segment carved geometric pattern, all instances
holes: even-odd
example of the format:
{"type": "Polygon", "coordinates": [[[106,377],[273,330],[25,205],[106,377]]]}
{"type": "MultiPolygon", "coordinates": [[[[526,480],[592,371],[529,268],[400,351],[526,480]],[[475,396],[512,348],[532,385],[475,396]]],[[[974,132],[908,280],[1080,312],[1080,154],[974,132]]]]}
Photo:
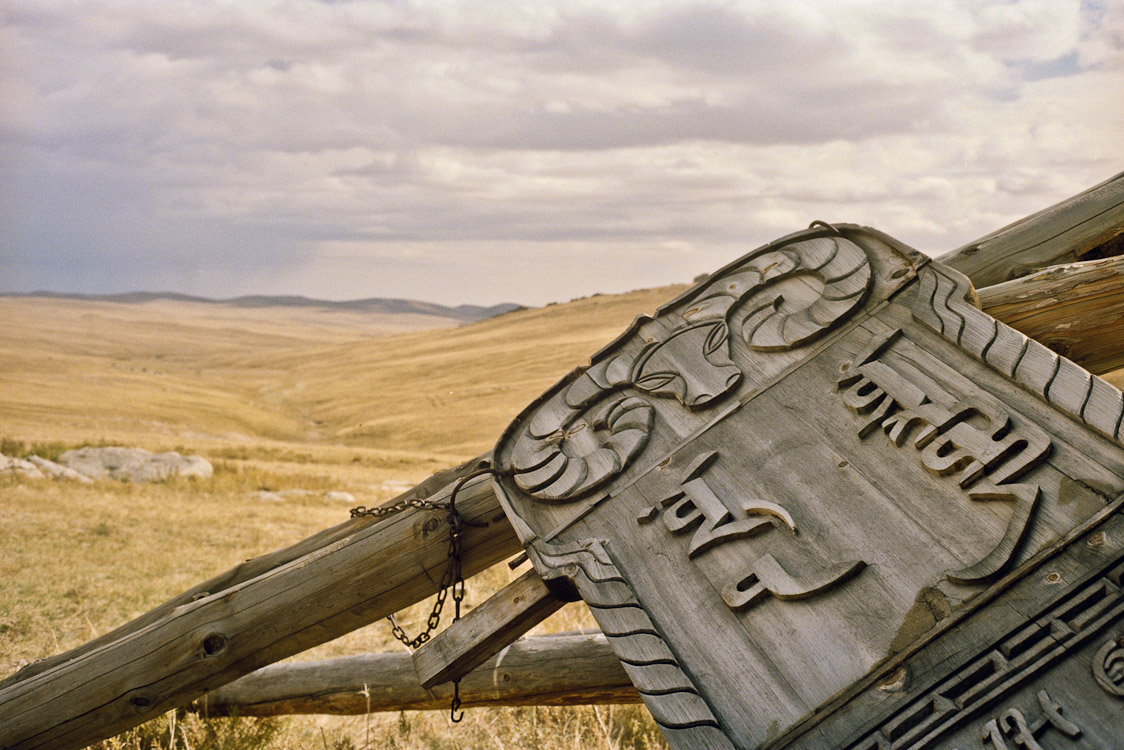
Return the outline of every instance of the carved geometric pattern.
{"type": "Polygon", "coordinates": [[[1027,623],[1014,630],[929,691],[915,698],[861,740],[847,746],[847,750],[863,750],[882,747],[903,750],[927,747],[970,719],[982,707],[1053,665],[1094,637],[1100,630],[1124,616],[1124,563],[1117,561],[1114,567],[1106,570],[1027,623]]]}
{"type": "Polygon", "coordinates": [[[654,624],[600,541],[595,540],[576,545],[560,546],[539,542],[529,546],[529,552],[537,558],[536,569],[549,569],[574,582],[653,717],[663,730],[676,730],[680,742],[675,746],[732,749],[711,710],[660,635],[654,624]]]}
{"type": "Polygon", "coordinates": [[[1109,383],[971,305],[967,300],[971,290],[970,282],[962,275],[929,265],[919,272],[920,288],[913,310],[914,317],[1018,384],[1111,440],[1121,442],[1124,429],[1124,394],[1109,383]]]}

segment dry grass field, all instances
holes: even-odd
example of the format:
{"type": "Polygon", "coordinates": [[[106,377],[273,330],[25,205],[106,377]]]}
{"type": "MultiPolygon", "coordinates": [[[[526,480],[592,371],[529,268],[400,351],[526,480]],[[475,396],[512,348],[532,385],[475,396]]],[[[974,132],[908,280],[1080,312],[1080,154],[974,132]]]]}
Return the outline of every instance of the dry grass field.
{"type": "MultiPolygon", "coordinates": [[[[74,647],[244,559],[282,547],[347,518],[348,504],[324,498],[324,492],[342,489],[367,506],[386,500],[429,475],[488,449],[515,412],[620,332],[635,317],[682,291],[673,287],[614,296],[598,296],[458,327],[429,316],[381,316],[298,308],[234,309],[171,301],[134,304],[0,297],[0,453],[51,455],[80,445],[123,445],[204,455],[216,468],[211,480],[181,479],[143,485],[108,481],[87,485],[1,478],[0,493],[0,675],[23,663],[74,647]],[[277,499],[258,491],[307,490],[277,499]]],[[[470,710],[466,721],[454,726],[440,713],[361,717],[300,717],[279,721],[178,719],[176,747],[251,748],[534,748],[553,749],[663,747],[655,727],[640,706],[572,709],[470,710]]],[[[386,623],[377,623],[298,657],[303,659],[398,648],[386,623]]],[[[173,717],[166,717],[102,747],[168,747],[173,717]]],[[[500,566],[468,582],[470,605],[517,575],[500,566]]],[[[592,621],[579,603],[567,606],[541,628],[556,631],[589,626],[592,621]]],[[[402,619],[409,626],[420,624],[429,605],[423,602],[402,619]]]]}

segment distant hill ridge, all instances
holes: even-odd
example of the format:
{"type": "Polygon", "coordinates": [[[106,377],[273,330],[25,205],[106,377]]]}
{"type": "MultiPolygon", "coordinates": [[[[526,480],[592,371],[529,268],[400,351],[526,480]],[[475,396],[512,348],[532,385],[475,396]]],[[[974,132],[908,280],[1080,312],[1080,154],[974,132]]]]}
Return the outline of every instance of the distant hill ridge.
{"type": "Polygon", "coordinates": [[[411,313],[449,318],[463,322],[470,322],[485,319],[523,308],[515,303],[506,303],[490,306],[464,305],[452,307],[421,301],[391,298],[371,298],[341,301],[322,300],[296,295],[249,295],[226,299],[217,299],[170,292],[130,292],[114,294],[89,294],[36,291],[27,293],[0,292],[0,297],[28,297],[136,304],[165,300],[245,308],[285,307],[320,308],[375,313],[398,314],[411,313]]]}

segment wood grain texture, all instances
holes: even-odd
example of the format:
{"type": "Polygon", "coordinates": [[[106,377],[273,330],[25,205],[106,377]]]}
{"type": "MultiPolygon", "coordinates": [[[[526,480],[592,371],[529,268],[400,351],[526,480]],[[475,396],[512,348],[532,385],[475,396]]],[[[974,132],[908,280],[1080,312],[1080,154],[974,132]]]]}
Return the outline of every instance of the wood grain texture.
{"type": "MultiPolygon", "coordinates": [[[[197,585],[144,614],[119,627],[68,651],[38,660],[0,681],[1,690],[69,661],[73,661],[94,650],[134,633],[166,617],[178,608],[204,597],[222,592],[345,539],[375,522],[371,517],[354,518],[322,531],[286,548],[248,560],[223,573],[197,585]]],[[[454,483],[458,478],[479,468],[490,456],[486,454],[456,467],[438,472],[413,488],[389,501],[384,505],[392,505],[402,500],[425,499],[454,483]]]]}
{"type": "MultiPolygon", "coordinates": [[[[399,610],[434,593],[447,559],[447,536],[440,531],[432,532],[426,522],[443,511],[410,509],[361,528],[325,546],[216,593],[174,607],[164,615],[92,649],[79,649],[80,653],[0,690],[0,746],[7,750],[79,748],[129,728],[260,667],[329,640],[399,610]]],[[[488,479],[480,478],[467,483],[457,497],[457,507],[467,520],[482,524],[468,527],[464,537],[463,573],[469,577],[519,551],[518,541],[503,516],[488,479]]],[[[447,499],[451,485],[433,494],[436,501],[447,499]]]]}
{"type": "Polygon", "coordinates": [[[977,290],[983,311],[1096,374],[1104,374],[1124,367],[1124,257],[1109,258],[1055,266],[1021,278],[977,290]]]}
{"type": "MultiPolygon", "coordinates": [[[[193,710],[210,715],[270,716],[292,714],[361,714],[371,712],[409,710],[447,710],[453,687],[447,684],[427,690],[417,680],[410,653],[354,655],[322,661],[273,664],[216,690],[193,704],[193,710]]],[[[465,706],[579,705],[588,704],[639,703],[641,699],[603,633],[585,633],[530,637],[516,641],[463,677],[459,694],[465,706]]]]}
{"type": "Polygon", "coordinates": [[[1030,274],[1048,266],[1122,254],[1124,246],[1120,239],[1124,232],[1124,172],[1079,194],[1011,224],[939,258],[941,262],[967,275],[978,289],[1030,274]]]}
{"type": "Polygon", "coordinates": [[[413,661],[420,685],[428,689],[436,685],[458,679],[491,657],[562,607],[565,602],[548,589],[536,571],[531,569],[490,597],[459,620],[452,623],[413,653],[413,661]]]}

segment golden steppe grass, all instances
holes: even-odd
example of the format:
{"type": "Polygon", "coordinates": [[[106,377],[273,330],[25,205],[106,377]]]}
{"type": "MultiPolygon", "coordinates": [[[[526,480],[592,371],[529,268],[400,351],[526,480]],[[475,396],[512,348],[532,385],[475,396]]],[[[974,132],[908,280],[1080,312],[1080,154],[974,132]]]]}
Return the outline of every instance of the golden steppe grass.
{"type": "MultiPolygon", "coordinates": [[[[87,485],[2,478],[0,488],[0,675],[24,663],[76,646],[242,560],[282,547],[347,518],[348,504],[324,498],[328,490],[348,491],[367,506],[389,499],[432,473],[485,451],[520,408],[622,331],[636,314],[650,312],[683,289],[671,287],[524,310],[463,327],[445,321],[298,308],[238,309],[169,301],[129,304],[0,297],[0,440],[5,451],[53,455],[70,446],[112,444],[205,455],[216,467],[211,480],[182,479],[142,485],[108,481],[87,485]],[[258,491],[307,490],[277,499],[258,491]]],[[[641,707],[469,710],[467,721],[454,726],[439,712],[366,717],[298,717],[278,722],[223,722],[210,730],[193,716],[178,720],[197,743],[226,748],[493,747],[523,748],[663,747],[662,739],[641,707]]],[[[297,657],[303,659],[399,648],[385,623],[376,623],[297,657]]],[[[469,604],[477,603],[517,574],[500,565],[469,582],[469,604]]],[[[103,746],[141,748],[148,739],[168,736],[170,716],[103,746]]],[[[555,632],[593,625],[579,603],[565,608],[540,628],[555,632]]],[[[423,622],[429,603],[420,603],[402,617],[413,628],[423,622]]]]}

